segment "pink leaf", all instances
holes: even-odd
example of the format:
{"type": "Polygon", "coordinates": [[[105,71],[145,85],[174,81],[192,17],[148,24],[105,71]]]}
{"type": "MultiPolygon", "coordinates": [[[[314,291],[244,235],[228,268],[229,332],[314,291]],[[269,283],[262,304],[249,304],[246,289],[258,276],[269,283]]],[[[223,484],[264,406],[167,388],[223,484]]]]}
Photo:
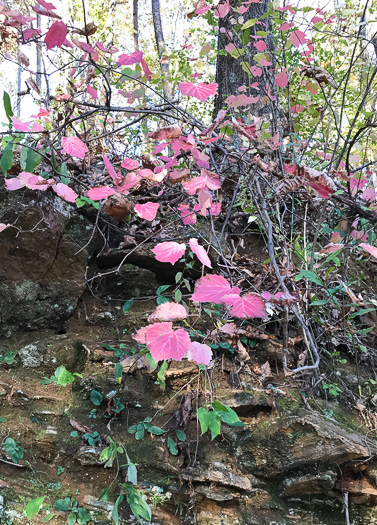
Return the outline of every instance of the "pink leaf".
{"type": "Polygon", "coordinates": [[[263,300],[259,295],[252,293],[248,293],[242,297],[235,294],[231,294],[225,297],[224,300],[225,304],[231,305],[231,310],[230,312],[232,316],[240,318],[265,318],[268,316],[263,300]]]}
{"type": "Polygon", "coordinates": [[[144,73],[148,80],[149,81],[150,81],[152,77],[152,73],[149,68],[147,64],[144,59],[140,59],[142,60],[140,62],[144,73]]]}
{"type": "Polygon", "coordinates": [[[107,186],[100,186],[98,187],[92,188],[87,192],[87,196],[92,200],[95,201],[103,199],[116,193],[114,189],[107,186]]]}
{"type": "Polygon", "coordinates": [[[129,172],[125,177],[122,182],[122,183],[117,186],[117,190],[119,193],[128,194],[129,192],[128,190],[138,185],[142,179],[139,175],[134,172],[129,172]]]}
{"type": "Polygon", "coordinates": [[[203,101],[207,100],[209,96],[216,95],[217,91],[218,84],[216,83],[208,84],[210,83],[203,83],[193,84],[189,82],[181,82],[178,87],[183,95],[192,96],[198,99],[203,101]]]}
{"type": "Polygon", "coordinates": [[[225,296],[229,295],[231,293],[236,294],[240,293],[240,289],[236,287],[232,289],[230,285],[226,279],[220,275],[214,275],[210,274],[200,278],[196,283],[194,293],[191,298],[192,301],[197,302],[205,302],[222,303],[225,296]]]}
{"type": "Polygon", "coordinates": [[[136,204],[134,208],[135,211],[140,217],[149,221],[153,221],[155,219],[157,211],[159,207],[159,203],[148,202],[144,204],[136,204]]]}
{"type": "Polygon", "coordinates": [[[29,132],[30,130],[28,124],[22,123],[21,121],[14,117],[11,117],[11,118],[14,128],[20,131],[25,132],[29,132]]]}
{"type": "Polygon", "coordinates": [[[187,357],[190,362],[194,362],[198,364],[203,364],[208,366],[212,358],[212,351],[210,347],[206,344],[202,344],[198,342],[191,342],[188,349],[187,357]]]}
{"type": "Polygon", "coordinates": [[[343,244],[333,243],[331,242],[321,249],[319,253],[324,254],[330,254],[335,252],[344,248],[344,246],[343,244]]]}
{"type": "Polygon", "coordinates": [[[194,254],[196,255],[202,264],[210,268],[212,268],[211,262],[204,248],[198,244],[198,240],[192,237],[189,241],[189,245],[194,254]]]}
{"type": "Polygon", "coordinates": [[[97,99],[98,97],[98,95],[97,90],[96,90],[89,84],[87,87],[87,92],[93,99],[97,99]]]}
{"type": "Polygon", "coordinates": [[[288,77],[285,71],[281,71],[283,72],[277,74],[275,78],[276,82],[276,85],[281,88],[283,88],[287,86],[288,84],[288,77]]]}
{"type": "Polygon", "coordinates": [[[44,0],[36,0],[38,4],[39,4],[45,8],[45,9],[50,10],[56,9],[56,7],[51,3],[49,3],[44,0]]]}
{"type": "Polygon", "coordinates": [[[294,46],[297,47],[306,43],[306,36],[304,32],[298,30],[291,33],[289,39],[294,46]]]}
{"type": "Polygon", "coordinates": [[[159,244],[151,250],[155,255],[156,260],[163,262],[168,262],[174,264],[182,257],[185,252],[186,248],[186,244],[179,244],[173,241],[166,241],[168,242],[163,242],[159,244]]]}
{"type": "Polygon", "coordinates": [[[267,47],[266,43],[262,40],[258,41],[259,42],[254,43],[255,48],[256,48],[261,52],[265,51],[267,48],[267,47]]]}
{"type": "Polygon", "coordinates": [[[143,54],[141,51],[135,51],[129,55],[125,54],[120,55],[117,61],[117,65],[132,65],[136,63],[138,63],[142,60],[143,54]]]}
{"type": "Polygon", "coordinates": [[[65,24],[61,21],[55,21],[51,26],[46,35],[44,41],[46,43],[47,49],[51,49],[56,46],[61,48],[66,38],[67,32],[67,28],[65,24]]]}
{"type": "Polygon", "coordinates": [[[375,258],[377,259],[377,248],[369,244],[363,243],[361,243],[360,246],[369,253],[375,258]]]}
{"type": "Polygon", "coordinates": [[[216,17],[223,18],[229,13],[230,9],[230,5],[229,0],[225,0],[225,2],[218,4],[215,10],[214,14],[216,17]]]}
{"type": "Polygon", "coordinates": [[[180,361],[186,354],[190,344],[190,340],[189,336],[185,330],[181,328],[175,331],[173,330],[171,322],[164,322],[151,325],[147,327],[146,335],[147,345],[153,358],[157,361],[169,359],[174,359],[180,361]]]}
{"type": "Polygon", "coordinates": [[[196,215],[194,212],[190,211],[189,206],[188,204],[181,203],[178,207],[178,208],[180,212],[180,216],[183,222],[183,224],[187,225],[192,224],[196,224],[196,215]]]}
{"type": "Polygon", "coordinates": [[[57,183],[57,184],[53,186],[53,190],[62,198],[66,201],[68,202],[75,203],[78,196],[75,191],[65,184],[61,183],[57,183]]]}
{"type": "Polygon", "coordinates": [[[139,167],[139,162],[133,159],[129,158],[125,158],[122,163],[121,166],[123,168],[128,169],[126,170],[131,170],[135,169],[139,167]]]}
{"type": "Polygon", "coordinates": [[[32,131],[35,132],[40,132],[44,131],[44,126],[38,123],[39,122],[34,122],[32,127],[32,131]]]}
{"type": "Polygon", "coordinates": [[[305,110],[305,106],[299,105],[297,104],[295,105],[290,108],[293,113],[297,114],[305,110]]]}
{"type": "Polygon", "coordinates": [[[121,176],[117,174],[114,168],[109,160],[105,154],[102,155],[105,166],[109,174],[114,181],[119,181],[121,180],[121,176]]]}
{"type": "Polygon", "coordinates": [[[198,195],[199,204],[200,210],[202,215],[206,215],[206,210],[211,207],[212,201],[212,197],[209,191],[202,189],[204,190],[199,190],[198,195]]]}
{"type": "Polygon", "coordinates": [[[199,0],[194,4],[195,8],[195,12],[197,15],[201,15],[207,12],[212,7],[204,0],[199,0]]]}
{"type": "Polygon", "coordinates": [[[334,189],[327,185],[325,181],[319,181],[317,182],[309,183],[308,185],[318,193],[319,197],[324,198],[328,198],[334,193],[334,189]]]}
{"type": "Polygon", "coordinates": [[[204,188],[206,183],[205,178],[200,176],[198,176],[182,182],[182,186],[189,195],[193,195],[199,190],[204,188]]]}
{"type": "Polygon", "coordinates": [[[10,226],[10,224],[0,223],[0,232],[4,231],[4,230],[10,226]]]}
{"type": "Polygon", "coordinates": [[[264,300],[270,303],[284,305],[293,304],[299,301],[301,299],[300,298],[299,294],[291,294],[287,292],[279,292],[274,295],[266,291],[264,291],[261,295],[264,300]]]}
{"type": "Polygon", "coordinates": [[[21,188],[25,187],[25,183],[21,180],[19,178],[13,177],[15,178],[5,179],[5,185],[8,190],[11,191],[17,190],[21,188]]]}
{"type": "Polygon", "coordinates": [[[64,152],[74,157],[78,158],[83,159],[88,151],[87,147],[79,138],[74,136],[68,137],[62,137],[62,145],[64,152]]]}
{"type": "Polygon", "coordinates": [[[142,344],[146,345],[147,341],[146,342],[146,337],[147,327],[142,327],[144,328],[140,328],[136,333],[132,335],[132,339],[133,339],[142,344]]]}
{"type": "Polygon", "coordinates": [[[24,171],[19,174],[19,179],[21,179],[24,183],[26,187],[30,189],[37,190],[45,191],[50,186],[51,182],[52,181],[48,181],[42,177],[35,175],[32,173],[26,172],[24,171]]]}
{"type": "Polygon", "coordinates": [[[237,327],[235,323],[225,323],[220,329],[220,331],[229,335],[234,335],[236,331],[237,327]]]}
{"type": "Polygon", "coordinates": [[[171,322],[183,320],[187,317],[187,312],[183,305],[178,304],[173,302],[167,302],[158,306],[152,314],[148,318],[148,322],[152,323],[161,322],[171,322]]]}

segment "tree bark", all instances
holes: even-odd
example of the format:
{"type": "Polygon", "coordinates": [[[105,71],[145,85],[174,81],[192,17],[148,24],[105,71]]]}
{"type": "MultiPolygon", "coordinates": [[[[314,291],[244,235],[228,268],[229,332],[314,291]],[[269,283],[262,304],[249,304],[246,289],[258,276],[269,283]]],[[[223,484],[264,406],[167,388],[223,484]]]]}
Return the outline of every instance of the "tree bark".
{"type": "Polygon", "coordinates": [[[139,34],[138,13],[138,0],[133,0],[133,30],[134,46],[135,50],[139,50],[139,34]]]}
{"type": "Polygon", "coordinates": [[[160,10],[160,5],[159,0],[152,0],[152,8],[153,22],[156,42],[158,54],[160,61],[160,67],[163,78],[163,89],[164,97],[169,100],[173,99],[172,98],[172,85],[169,81],[170,75],[170,70],[169,63],[164,59],[165,47],[166,47],[163,33],[162,26],[160,10]]]}
{"type": "MultiPolygon", "coordinates": [[[[220,109],[228,107],[225,101],[230,95],[240,95],[239,87],[257,83],[259,89],[250,88],[243,92],[249,96],[255,97],[260,95],[260,99],[257,103],[240,107],[244,116],[252,115],[261,117],[263,116],[271,122],[270,131],[274,133],[279,129],[279,114],[274,69],[276,65],[274,44],[271,32],[271,21],[269,17],[262,19],[261,23],[257,23],[244,31],[239,31],[237,36],[234,30],[235,24],[230,23],[233,17],[238,21],[241,15],[232,11],[242,5],[240,0],[230,0],[231,12],[224,18],[219,18],[218,56],[217,60],[216,81],[218,85],[218,93],[215,100],[215,116],[220,109]],[[267,54],[272,65],[260,67],[253,57],[260,52],[253,44],[259,41],[264,41],[267,47],[263,53],[267,54]],[[233,43],[239,51],[239,57],[234,58],[227,52],[219,54],[229,43],[233,43]],[[247,67],[257,66],[262,72],[260,76],[256,76],[251,73],[249,75],[241,66],[247,67]],[[257,31],[265,31],[270,34],[262,38],[252,38],[257,36],[257,31]]],[[[267,12],[270,0],[263,0],[260,4],[252,3],[247,12],[242,15],[241,25],[245,24],[249,19],[258,19],[267,12]]],[[[236,113],[231,107],[228,111],[236,113]]],[[[237,50],[233,51],[237,56],[237,50]]]]}

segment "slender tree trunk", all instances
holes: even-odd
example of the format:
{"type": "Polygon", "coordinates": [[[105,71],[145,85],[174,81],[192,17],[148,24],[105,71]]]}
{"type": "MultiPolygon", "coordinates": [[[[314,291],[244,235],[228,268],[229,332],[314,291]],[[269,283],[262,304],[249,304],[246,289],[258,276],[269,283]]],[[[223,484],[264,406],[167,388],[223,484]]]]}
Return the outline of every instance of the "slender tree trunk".
{"type": "MultiPolygon", "coordinates": [[[[42,62],[41,58],[42,52],[40,45],[37,42],[36,47],[36,68],[37,72],[36,77],[36,83],[39,89],[41,90],[41,84],[42,76],[41,72],[42,62]]],[[[37,28],[40,29],[41,27],[41,15],[37,13],[37,28]]]]}
{"type": "Polygon", "coordinates": [[[162,27],[161,17],[160,10],[160,5],[159,0],[152,0],[152,8],[153,22],[156,42],[158,54],[160,61],[160,65],[161,71],[163,78],[163,91],[165,99],[172,100],[172,85],[169,81],[170,75],[170,70],[169,63],[164,59],[165,47],[165,42],[162,27]]]}
{"type": "Polygon", "coordinates": [[[138,6],[138,0],[133,0],[133,30],[134,46],[135,50],[139,50],[139,35],[138,6]]]}
{"type": "MultiPolygon", "coordinates": [[[[260,97],[258,102],[240,108],[243,116],[253,115],[259,117],[263,116],[271,122],[270,132],[275,133],[279,126],[279,114],[274,70],[275,66],[274,42],[271,33],[271,21],[269,17],[264,18],[261,22],[254,25],[249,28],[239,32],[237,37],[234,30],[234,24],[231,23],[232,19],[241,16],[233,11],[241,5],[241,0],[230,0],[231,12],[224,18],[219,18],[218,52],[224,50],[227,45],[231,43],[237,48],[232,52],[233,56],[228,53],[218,55],[217,61],[216,80],[218,84],[218,94],[215,100],[215,116],[220,109],[228,107],[225,101],[231,95],[237,96],[241,94],[238,88],[245,85],[247,89],[251,84],[258,83],[258,89],[250,88],[243,91],[248,97],[260,97]],[[254,43],[263,41],[267,47],[264,52],[272,65],[260,67],[254,56],[262,51],[255,48],[254,43]],[[269,35],[262,38],[252,38],[257,35],[257,31],[268,31],[269,35]],[[253,66],[259,69],[254,71],[253,66]],[[260,72],[262,76],[257,76],[260,72]]],[[[247,12],[242,15],[244,25],[249,19],[257,19],[267,12],[270,0],[263,0],[260,4],[252,3],[247,12]]],[[[229,112],[233,112],[230,107],[229,112]]]]}

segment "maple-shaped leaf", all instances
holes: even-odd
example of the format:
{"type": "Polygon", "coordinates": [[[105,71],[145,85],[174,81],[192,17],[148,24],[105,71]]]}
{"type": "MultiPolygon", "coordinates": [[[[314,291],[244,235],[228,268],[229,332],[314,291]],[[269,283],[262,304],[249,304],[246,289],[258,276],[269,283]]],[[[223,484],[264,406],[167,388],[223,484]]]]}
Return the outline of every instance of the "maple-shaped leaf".
{"type": "Polygon", "coordinates": [[[182,131],[180,127],[181,126],[175,125],[165,127],[161,128],[154,132],[148,133],[148,137],[157,140],[164,140],[176,138],[180,137],[182,135],[182,131]]]}
{"type": "Polygon", "coordinates": [[[74,136],[68,137],[62,137],[62,145],[64,152],[74,157],[78,158],[83,159],[88,151],[87,147],[79,138],[74,136]]]}
{"type": "Polygon", "coordinates": [[[157,361],[171,359],[179,361],[186,355],[190,344],[190,338],[186,331],[181,328],[173,331],[172,322],[163,322],[147,326],[146,334],[147,346],[153,358],[157,361]]]}
{"type": "Polygon", "coordinates": [[[369,244],[363,243],[361,243],[360,246],[369,253],[375,258],[377,259],[377,248],[369,244]]]}
{"type": "Polygon", "coordinates": [[[193,84],[189,82],[181,82],[178,87],[182,94],[188,96],[192,96],[202,101],[206,101],[209,97],[216,94],[218,85],[217,83],[203,83],[193,84]]]}
{"type": "Polygon", "coordinates": [[[173,302],[166,302],[158,306],[153,313],[148,316],[148,322],[152,323],[161,322],[172,322],[182,320],[187,317],[187,312],[183,305],[173,302]]]}
{"type": "Polygon", "coordinates": [[[196,255],[202,264],[210,268],[212,268],[211,262],[207,254],[207,253],[203,247],[199,245],[198,240],[192,237],[189,241],[189,245],[194,254],[196,255]]]}
{"type": "Polygon", "coordinates": [[[186,244],[180,244],[176,242],[172,241],[166,241],[168,242],[163,242],[159,244],[151,250],[155,255],[156,259],[161,262],[168,262],[174,264],[182,257],[185,252],[186,248],[186,244]]]}
{"type": "Polygon", "coordinates": [[[224,300],[225,304],[231,305],[231,310],[230,312],[232,316],[240,318],[264,318],[268,317],[265,305],[262,297],[254,293],[249,293],[241,297],[240,295],[232,293],[225,297],[224,300]]]}
{"type": "Polygon", "coordinates": [[[128,169],[126,170],[131,170],[135,169],[139,167],[139,162],[133,159],[129,158],[125,158],[122,163],[121,166],[123,168],[128,169]]]}
{"type": "Polygon", "coordinates": [[[238,287],[232,288],[226,279],[220,275],[210,274],[202,277],[196,282],[194,292],[191,298],[192,301],[197,302],[211,302],[219,304],[223,302],[225,296],[231,294],[239,294],[240,290],[238,287]]]}
{"type": "Polygon", "coordinates": [[[198,342],[191,342],[188,349],[187,357],[190,362],[194,362],[198,364],[203,364],[208,366],[212,358],[212,351],[210,347],[206,344],[202,344],[198,342]]]}
{"type": "Polygon", "coordinates": [[[132,65],[141,61],[143,57],[143,53],[140,51],[135,51],[129,55],[125,54],[120,55],[117,61],[117,65],[132,65]]]}
{"type": "Polygon", "coordinates": [[[61,183],[57,183],[56,185],[53,185],[52,189],[62,198],[66,201],[68,202],[75,203],[77,198],[79,197],[77,193],[75,191],[65,184],[61,183]]]}
{"type": "Polygon", "coordinates": [[[146,337],[147,327],[142,327],[134,334],[132,334],[132,339],[136,340],[138,343],[146,345],[147,343],[146,337]]]}
{"type": "Polygon", "coordinates": [[[115,190],[114,189],[107,186],[98,186],[100,187],[95,187],[90,189],[87,193],[87,195],[91,200],[95,201],[103,199],[115,194],[115,190]]]}
{"type": "Polygon", "coordinates": [[[66,38],[67,32],[67,28],[65,24],[61,21],[55,21],[51,26],[46,35],[44,41],[46,43],[47,49],[51,49],[56,46],[61,48],[66,38]]]}
{"type": "Polygon", "coordinates": [[[158,203],[148,202],[144,204],[136,204],[134,209],[137,214],[142,218],[147,220],[152,221],[155,219],[159,205],[158,203]]]}

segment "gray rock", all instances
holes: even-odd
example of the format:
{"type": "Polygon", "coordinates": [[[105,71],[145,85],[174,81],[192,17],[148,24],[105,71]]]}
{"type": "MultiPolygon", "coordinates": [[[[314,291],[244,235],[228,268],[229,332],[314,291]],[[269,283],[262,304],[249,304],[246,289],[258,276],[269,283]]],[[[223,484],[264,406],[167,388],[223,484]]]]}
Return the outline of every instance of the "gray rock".
{"type": "Polygon", "coordinates": [[[40,366],[43,362],[43,355],[36,344],[31,344],[22,348],[18,353],[20,359],[23,367],[28,368],[35,368],[40,366]]]}

